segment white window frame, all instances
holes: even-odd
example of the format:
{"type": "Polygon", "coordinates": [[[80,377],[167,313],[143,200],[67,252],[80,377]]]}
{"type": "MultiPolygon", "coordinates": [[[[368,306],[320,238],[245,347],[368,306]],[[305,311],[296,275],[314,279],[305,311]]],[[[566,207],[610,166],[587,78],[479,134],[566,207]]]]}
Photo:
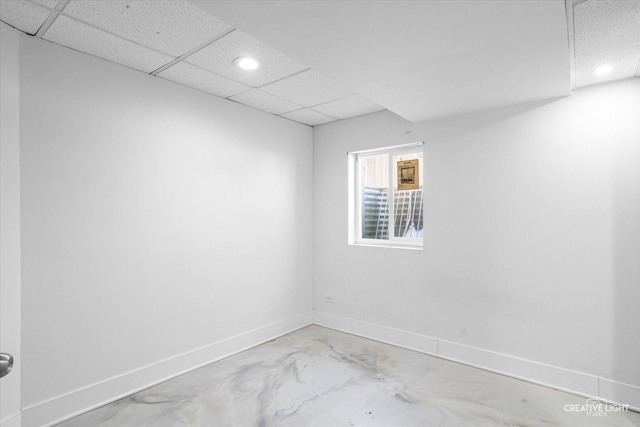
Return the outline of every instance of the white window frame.
{"type": "MultiPolygon", "coordinates": [[[[395,190],[397,177],[393,157],[399,155],[418,152],[423,152],[422,161],[424,162],[424,141],[413,143],[367,150],[348,152],[349,208],[348,218],[349,224],[348,241],[350,245],[414,249],[423,250],[424,237],[411,238],[394,236],[395,226],[395,190]],[[384,155],[388,154],[389,164],[389,189],[388,202],[390,207],[389,212],[388,231],[389,235],[388,239],[370,239],[362,237],[362,202],[361,179],[359,159],[372,156],[384,155]]],[[[423,185],[423,204],[424,202],[424,183],[423,185]]],[[[423,225],[424,223],[424,211],[423,213],[423,225]]],[[[422,167],[424,172],[424,163],[422,167]]]]}

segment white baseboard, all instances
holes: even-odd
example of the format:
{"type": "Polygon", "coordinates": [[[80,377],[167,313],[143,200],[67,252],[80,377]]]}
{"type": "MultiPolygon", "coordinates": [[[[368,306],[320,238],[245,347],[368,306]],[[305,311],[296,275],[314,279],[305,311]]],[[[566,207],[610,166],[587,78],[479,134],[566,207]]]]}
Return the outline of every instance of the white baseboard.
{"type": "Polygon", "coordinates": [[[436,338],[319,311],[313,311],[267,325],[139,369],[100,382],[25,408],[22,413],[3,421],[0,427],[19,427],[22,423],[24,427],[50,426],[197,368],[240,352],[313,323],[322,326],[405,348],[534,383],[588,397],[596,397],[619,404],[627,404],[633,410],[640,411],[640,387],[589,374],[569,370],[436,338]]]}
{"type": "Polygon", "coordinates": [[[162,361],[100,382],[25,408],[22,412],[22,423],[24,427],[49,426],[117,400],[131,394],[216,361],[240,352],[311,324],[312,320],[312,311],[294,317],[282,320],[226,339],[162,361]]]}
{"type": "Polygon", "coordinates": [[[318,325],[431,355],[533,383],[587,397],[595,397],[614,403],[628,405],[631,410],[640,411],[640,387],[619,382],[587,373],[580,372],[470,346],[415,333],[332,314],[313,310],[313,323],[318,325]]]}
{"type": "Polygon", "coordinates": [[[0,422],[0,427],[20,427],[22,426],[21,421],[21,414],[19,411],[18,413],[12,416],[1,421],[0,422]]]}
{"type": "Polygon", "coordinates": [[[605,378],[599,378],[600,392],[600,397],[605,400],[616,403],[629,404],[630,409],[640,413],[640,387],[615,381],[605,378]]]}

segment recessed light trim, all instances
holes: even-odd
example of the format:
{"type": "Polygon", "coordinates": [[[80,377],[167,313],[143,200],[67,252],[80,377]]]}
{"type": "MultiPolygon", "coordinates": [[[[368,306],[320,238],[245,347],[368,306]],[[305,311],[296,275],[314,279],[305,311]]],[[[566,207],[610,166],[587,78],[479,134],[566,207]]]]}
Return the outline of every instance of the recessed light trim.
{"type": "Polygon", "coordinates": [[[251,71],[255,70],[260,67],[260,63],[256,59],[249,57],[237,57],[233,62],[235,65],[244,70],[251,71]]]}
{"type": "Polygon", "coordinates": [[[593,70],[594,74],[598,75],[602,75],[607,74],[611,72],[613,68],[613,66],[609,64],[604,64],[593,70]]]}

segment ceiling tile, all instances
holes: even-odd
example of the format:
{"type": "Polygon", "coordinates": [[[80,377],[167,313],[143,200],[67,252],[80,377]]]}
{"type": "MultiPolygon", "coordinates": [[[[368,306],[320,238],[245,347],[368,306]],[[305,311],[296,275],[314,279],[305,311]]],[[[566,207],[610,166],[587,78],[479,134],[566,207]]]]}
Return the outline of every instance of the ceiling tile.
{"type": "Polygon", "coordinates": [[[37,3],[48,8],[53,9],[56,7],[59,2],[59,0],[29,0],[35,3],[37,3]]]}
{"type": "Polygon", "coordinates": [[[120,0],[115,1],[93,0],[72,0],[65,9],[64,13],[111,32],[142,45],[177,57],[230,29],[229,25],[220,21],[186,1],[152,1],[132,0],[128,1],[120,0]]]}
{"type": "Polygon", "coordinates": [[[281,114],[302,108],[301,106],[292,102],[280,98],[257,89],[254,89],[235,96],[229,99],[258,109],[264,111],[275,114],[281,114]]]}
{"type": "Polygon", "coordinates": [[[237,30],[220,39],[203,49],[188,57],[186,61],[253,87],[259,87],[301,71],[308,67],[266,46],[255,39],[237,30]],[[243,56],[250,56],[260,61],[261,66],[258,70],[248,71],[240,69],[233,64],[234,59],[243,56]]]}
{"type": "Polygon", "coordinates": [[[323,114],[308,108],[302,109],[283,114],[281,116],[298,122],[312,126],[318,125],[334,121],[337,119],[327,116],[323,114]]]}
{"type": "Polygon", "coordinates": [[[185,63],[180,62],[157,74],[161,77],[197,89],[225,98],[234,95],[241,93],[250,89],[249,87],[243,85],[199,68],[185,63]]]}
{"type": "Polygon", "coordinates": [[[582,87],[593,84],[633,77],[638,69],[638,64],[640,60],[640,42],[638,44],[602,53],[586,56],[576,58],[575,64],[576,80],[576,88],[582,87]],[[610,73],[603,75],[595,75],[593,70],[607,63],[613,67],[610,73]]]}
{"type": "Polygon", "coordinates": [[[354,95],[348,97],[313,107],[313,109],[324,114],[340,119],[348,118],[384,110],[384,108],[370,101],[366,98],[360,95],[354,95]]]}
{"type": "Polygon", "coordinates": [[[0,20],[28,34],[35,34],[48,17],[51,11],[24,0],[18,0],[16,1],[0,1],[0,20]]]}
{"type": "Polygon", "coordinates": [[[613,1],[591,0],[575,5],[574,10],[575,52],[576,57],[587,56],[620,48],[624,46],[640,43],[640,1],[613,1]]]}
{"type": "Polygon", "coordinates": [[[171,61],[173,58],[145,48],[133,43],[60,15],[45,34],[43,38],[50,41],[120,64],[146,72],[150,72],[171,61]]]}
{"type": "Polygon", "coordinates": [[[310,107],[345,97],[354,94],[339,86],[334,82],[322,76],[313,70],[307,71],[279,81],[261,88],[264,91],[307,107],[310,107]]]}

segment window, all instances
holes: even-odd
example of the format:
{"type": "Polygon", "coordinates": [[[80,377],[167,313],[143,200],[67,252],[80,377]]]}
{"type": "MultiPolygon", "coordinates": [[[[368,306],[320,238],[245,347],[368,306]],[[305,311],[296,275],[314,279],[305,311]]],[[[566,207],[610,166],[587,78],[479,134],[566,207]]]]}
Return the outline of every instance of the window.
{"type": "Polygon", "coordinates": [[[349,243],[354,244],[398,247],[421,248],[423,244],[423,142],[374,150],[361,151],[349,153],[349,178],[350,182],[349,201],[349,243]]]}

